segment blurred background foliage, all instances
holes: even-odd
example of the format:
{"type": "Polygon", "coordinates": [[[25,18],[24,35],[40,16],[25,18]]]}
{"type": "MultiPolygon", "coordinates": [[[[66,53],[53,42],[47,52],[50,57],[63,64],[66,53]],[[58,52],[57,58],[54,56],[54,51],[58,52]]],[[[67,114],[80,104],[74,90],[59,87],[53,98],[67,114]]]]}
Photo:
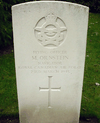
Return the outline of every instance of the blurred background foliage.
{"type": "MultiPolygon", "coordinates": [[[[0,49],[13,44],[13,40],[12,29],[12,19],[11,10],[11,6],[17,4],[30,1],[31,0],[0,0],[0,49]]],[[[89,7],[90,8],[90,12],[96,13],[100,13],[100,0],[87,0],[89,1],[85,0],[66,0],[66,2],[71,2],[81,4],[89,7]]]]}

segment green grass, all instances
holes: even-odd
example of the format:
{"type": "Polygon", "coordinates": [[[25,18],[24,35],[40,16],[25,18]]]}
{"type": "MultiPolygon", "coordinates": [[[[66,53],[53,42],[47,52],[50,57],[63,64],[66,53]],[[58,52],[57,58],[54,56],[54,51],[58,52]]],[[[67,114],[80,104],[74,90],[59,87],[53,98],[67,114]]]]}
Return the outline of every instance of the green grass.
{"type": "MultiPolygon", "coordinates": [[[[100,86],[96,86],[95,83],[99,83],[100,85],[100,14],[96,14],[90,13],[89,20],[89,24],[87,42],[86,58],[85,69],[84,79],[83,88],[82,100],[81,109],[81,116],[86,117],[97,117],[99,120],[100,123],[100,86]]],[[[13,53],[5,55],[1,56],[0,57],[0,116],[11,115],[18,115],[18,107],[17,96],[16,83],[15,72],[14,55],[13,53]]]]}
{"type": "Polygon", "coordinates": [[[18,107],[17,96],[16,83],[15,72],[14,57],[13,53],[10,54],[1,56],[0,57],[0,116],[5,115],[17,114],[18,112],[18,107]]]}
{"type": "Polygon", "coordinates": [[[96,86],[95,83],[99,83],[100,85],[100,14],[96,14],[90,13],[89,20],[89,24],[87,40],[86,58],[85,67],[84,81],[83,86],[83,93],[82,100],[81,115],[86,117],[91,116],[96,116],[99,120],[100,123],[100,86],[96,86]]]}

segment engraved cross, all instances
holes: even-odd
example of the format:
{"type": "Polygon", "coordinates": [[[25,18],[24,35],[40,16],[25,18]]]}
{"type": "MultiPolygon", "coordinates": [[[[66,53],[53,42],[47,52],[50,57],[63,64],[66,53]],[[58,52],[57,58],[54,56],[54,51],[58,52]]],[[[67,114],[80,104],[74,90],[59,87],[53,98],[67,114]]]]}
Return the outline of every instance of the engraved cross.
{"type": "Polygon", "coordinates": [[[48,108],[51,108],[51,91],[61,91],[61,87],[55,88],[51,88],[51,80],[52,76],[48,76],[48,88],[43,88],[39,87],[39,90],[42,91],[48,91],[48,108]]]}

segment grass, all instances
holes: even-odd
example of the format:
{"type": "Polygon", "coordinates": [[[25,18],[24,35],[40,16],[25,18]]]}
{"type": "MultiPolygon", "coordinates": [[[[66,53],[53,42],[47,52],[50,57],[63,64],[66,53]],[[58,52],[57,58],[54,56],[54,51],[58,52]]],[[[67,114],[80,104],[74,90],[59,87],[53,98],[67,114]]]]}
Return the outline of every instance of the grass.
{"type": "MultiPolygon", "coordinates": [[[[96,83],[99,83],[100,85],[100,14],[96,14],[90,13],[89,20],[89,24],[87,42],[86,58],[85,69],[84,79],[83,88],[82,100],[81,109],[81,116],[84,117],[97,117],[99,120],[100,123],[100,86],[97,86],[96,83]]],[[[1,116],[14,115],[18,115],[18,107],[17,96],[16,83],[15,72],[14,55],[12,52],[11,54],[7,54],[2,56],[0,56],[0,118],[1,116]]]]}
{"type": "Polygon", "coordinates": [[[100,27],[99,29],[100,25],[100,14],[96,14],[90,13],[89,20],[89,24],[87,40],[87,46],[86,55],[85,72],[84,76],[83,91],[82,101],[81,110],[81,115],[84,116],[96,116],[99,120],[100,123],[100,86],[96,86],[96,83],[99,83],[100,85],[100,27]]]}
{"type": "Polygon", "coordinates": [[[12,52],[11,54],[0,56],[0,116],[5,115],[17,114],[18,112],[17,94],[16,85],[15,70],[14,60],[14,56],[12,52]]]}

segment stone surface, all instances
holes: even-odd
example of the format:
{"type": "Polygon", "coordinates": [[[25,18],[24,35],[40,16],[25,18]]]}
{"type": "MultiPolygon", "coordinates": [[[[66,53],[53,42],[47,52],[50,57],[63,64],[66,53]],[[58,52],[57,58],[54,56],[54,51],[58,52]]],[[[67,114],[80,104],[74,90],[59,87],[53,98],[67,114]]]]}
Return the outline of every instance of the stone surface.
{"type": "Polygon", "coordinates": [[[80,110],[81,102],[81,98],[83,81],[84,69],[85,56],[86,44],[86,40],[88,20],[88,7],[76,4],[66,2],[44,1],[39,2],[30,2],[17,5],[13,6],[12,9],[13,28],[14,42],[15,62],[17,87],[19,108],[20,122],[23,123],[78,123],[79,121],[80,110]]]}

